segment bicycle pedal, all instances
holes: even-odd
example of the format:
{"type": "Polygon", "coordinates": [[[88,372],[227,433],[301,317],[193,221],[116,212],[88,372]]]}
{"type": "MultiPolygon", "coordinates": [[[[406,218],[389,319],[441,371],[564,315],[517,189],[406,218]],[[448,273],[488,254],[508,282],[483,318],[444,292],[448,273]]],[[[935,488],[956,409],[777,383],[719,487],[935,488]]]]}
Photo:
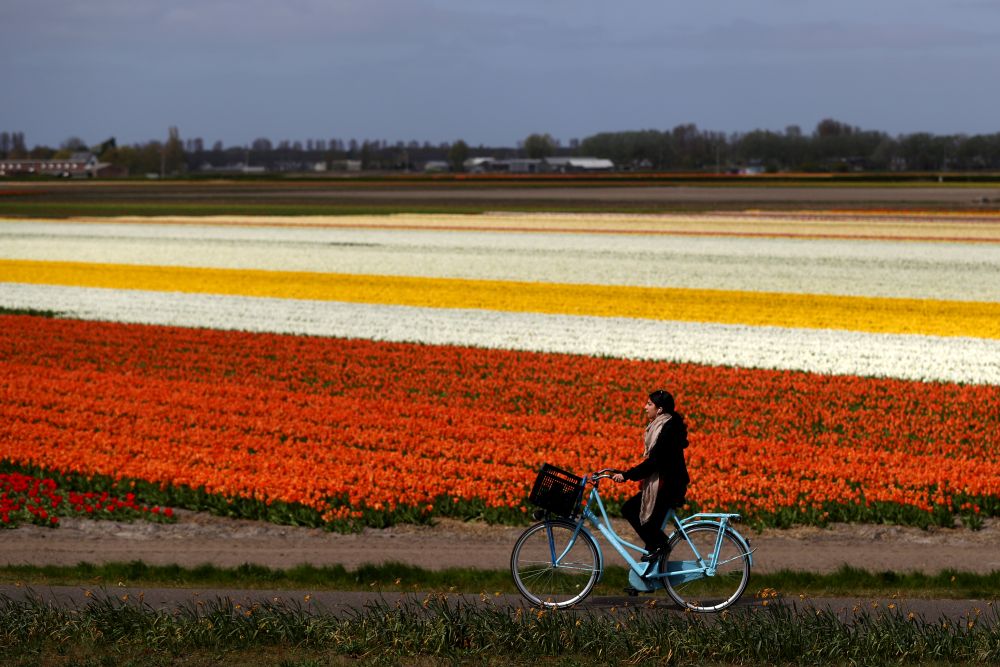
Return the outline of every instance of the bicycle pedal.
{"type": "Polygon", "coordinates": [[[631,586],[627,586],[622,590],[630,597],[636,597],[640,594],[639,590],[631,586]]]}

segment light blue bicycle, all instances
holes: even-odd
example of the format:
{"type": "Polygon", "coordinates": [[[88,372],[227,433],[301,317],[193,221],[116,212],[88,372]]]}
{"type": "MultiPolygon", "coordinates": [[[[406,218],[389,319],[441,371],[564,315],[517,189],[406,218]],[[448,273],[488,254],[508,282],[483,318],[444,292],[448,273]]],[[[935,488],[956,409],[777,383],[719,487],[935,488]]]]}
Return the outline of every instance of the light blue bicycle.
{"type": "Polygon", "coordinates": [[[739,600],[747,585],[752,564],[752,550],[748,541],[731,526],[741,518],[737,513],[700,513],[681,519],[671,509],[664,523],[664,530],[673,522],[674,528],[669,537],[669,552],[657,561],[646,563],[633,557],[629,550],[645,556],[646,550],[624,540],[613,530],[599,493],[599,482],[619,471],[606,469],[582,478],[546,464],[540,473],[531,494],[531,501],[542,508],[535,516],[542,520],[525,530],[514,545],[511,558],[511,570],[515,584],[524,597],[534,604],[546,608],[564,608],[577,604],[588,596],[603,574],[604,557],[594,534],[584,525],[586,520],[619,553],[628,565],[630,586],[637,592],[653,592],[662,588],[678,605],[696,612],[718,612],[739,600]],[[587,502],[582,501],[588,483],[591,487],[587,502]],[[599,516],[591,509],[596,506],[599,516]]]}

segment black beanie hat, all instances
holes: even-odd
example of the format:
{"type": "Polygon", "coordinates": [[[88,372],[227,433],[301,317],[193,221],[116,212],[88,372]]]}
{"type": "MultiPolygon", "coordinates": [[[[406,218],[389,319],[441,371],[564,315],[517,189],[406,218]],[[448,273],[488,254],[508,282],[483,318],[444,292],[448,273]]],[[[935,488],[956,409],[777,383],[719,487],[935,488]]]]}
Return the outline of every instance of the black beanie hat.
{"type": "Polygon", "coordinates": [[[673,396],[669,392],[662,390],[656,390],[649,394],[649,400],[657,407],[666,413],[674,412],[675,404],[673,396]]]}

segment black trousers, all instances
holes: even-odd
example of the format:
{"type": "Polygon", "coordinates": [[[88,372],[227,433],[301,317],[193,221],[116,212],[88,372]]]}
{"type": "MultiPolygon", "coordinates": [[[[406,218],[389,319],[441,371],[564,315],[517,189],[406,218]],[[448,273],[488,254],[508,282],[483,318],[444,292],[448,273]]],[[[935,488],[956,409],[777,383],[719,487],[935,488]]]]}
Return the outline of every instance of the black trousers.
{"type": "Polygon", "coordinates": [[[644,542],[647,551],[651,551],[666,545],[667,541],[667,536],[661,529],[663,523],[670,508],[670,504],[665,501],[664,494],[661,493],[654,507],[652,515],[647,523],[641,524],[639,519],[641,504],[641,492],[625,502],[622,507],[622,516],[628,521],[639,536],[644,542]]]}

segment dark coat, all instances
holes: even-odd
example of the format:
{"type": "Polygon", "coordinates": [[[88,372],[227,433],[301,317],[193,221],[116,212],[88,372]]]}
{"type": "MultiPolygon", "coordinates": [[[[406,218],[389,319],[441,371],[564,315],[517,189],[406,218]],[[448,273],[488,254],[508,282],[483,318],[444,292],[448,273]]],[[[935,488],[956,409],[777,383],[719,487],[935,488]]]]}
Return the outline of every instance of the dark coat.
{"type": "Polygon", "coordinates": [[[686,491],[689,479],[684,456],[684,450],[688,445],[687,428],[681,415],[676,413],[663,427],[647,458],[637,465],[623,473],[625,479],[635,481],[646,480],[654,471],[659,473],[659,488],[656,505],[660,507],[663,502],[669,507],[681,507],[685,502],[686,491]]]}

